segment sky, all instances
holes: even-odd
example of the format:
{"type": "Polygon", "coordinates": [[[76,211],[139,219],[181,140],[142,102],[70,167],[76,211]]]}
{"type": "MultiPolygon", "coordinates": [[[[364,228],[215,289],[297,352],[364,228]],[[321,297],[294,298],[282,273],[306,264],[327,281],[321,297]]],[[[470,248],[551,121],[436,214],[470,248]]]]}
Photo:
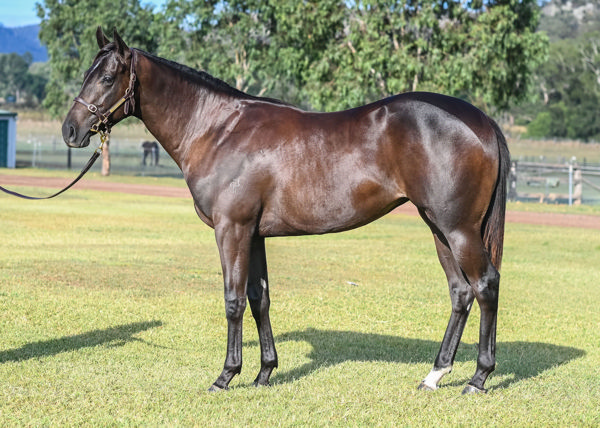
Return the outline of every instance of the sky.
{"type": "MultiPolygon", "coordinates": [[[[41,3],[44,0],[0,0],[0,22],[6,27],[17,27],[40,23],[40,19],[37,17],[35,4],[39,2],[41,3]]],[[[159,7],[163,5],[166,0],[141,0],[142,5],[151,4],[159,7]]]]}

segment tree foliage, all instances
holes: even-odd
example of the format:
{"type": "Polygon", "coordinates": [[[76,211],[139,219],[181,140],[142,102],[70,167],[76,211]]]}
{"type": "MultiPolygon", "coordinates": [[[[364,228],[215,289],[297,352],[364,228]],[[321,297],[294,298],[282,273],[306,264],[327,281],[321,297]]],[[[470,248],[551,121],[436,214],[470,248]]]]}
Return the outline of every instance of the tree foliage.
{"type": "Polygon", "coordinates": [[[89,67],[98,50],[94,31],[100,23],[108,32],[115,28],[134,46],[151,51],[156,49],[151,32],[154,16],[151,6],[141,6],[139,0],[105,0],[101,2],[93,0],[43,0],[37,5],[37,12],[42,21],[39,36],[41,42],[47,46],[50,59],[51,69],[44,105],[53,116],[59,117],[64,115],[71,101],[78,91],[84,71],[89,67]]]}
{"type": "Polygon", "coordinates": [[[467,1],[423,0],[376,0],[354,1],[332,0],[313,1],[269,0],[265,1],[237,0],[232,1],[170,0],[162,14],[160,53],[202,68],[234,84],[240,89],[283,96],[286,100],[317,109],[331,110],[355,106],[400,92],[412,90],[429,90],[447,93],[467,98],[481,106],[507,107],[511,101],[519,101],[527,95],[533,70],[545,57],[547,41],[544,36],[535,33],[538,20],[538,6],[534,0],[467,1]]]}
{"type": "Polygon", "coordinates": [[[172,0],[167,2],[165,9],[157,18],[160,41],[158,54],[189,65],[210,70],[212,74],[231,83],[242,91],[262,91],[258,80],[267,76],[262,73],[264,52],[268,44],[269,33],[263,12],[264,2],[236,0],[226,2],[198,0],[172,0]]]}
{"type": "Polygon", "coordinates": [[[45,95],[45,86],[47,79],[30,71],[33,58],[31,54],[27,53],[20,55],[16,53],[0,54],[0,96],[7,97],[13,96],[17,103],[35,104],[33,102],[43,100],[45,95]]]}
{"type": "Polygon", "coordinates": [[[56,115],[61,115],[76,91],[83,72],[96,52],[93,30],[100,23],[106,30],[116,26],[129,44],[206,71],[242,90],[255,94],[276,97],[311,109],[333,110],[351,107],[404,91],[425,90],[440,92],[465,98],[484,108],[503,109],[527,96],[534,68],[545,58],[547,43],[545,35],[535,33],[539,11],[536,0],[354,0],[168,0],[161,11],[155,14],[136,0],[98,2],[90,0],[43,0],[37,11],[42,20],[40,38],[48,46],[52,68],[45,105],[56,115]]]}
{"type": "Polygon", "coordinates": [[[551,14],[544,16],[539,26],[551,36],[548,61],[544,63],[535,71],[538,90],[538,96],[536,101],[523,109],[520,114],[527,113],[534,118],[528,125],[528,135],[534,137],[554,137],[585,140],[600,139],[600,115],[597,110],[600,103],[600,7],[586,7],[589,3],[580,1],[576,4],[567,4],[561,1],[553,1],[549,6],[554,7],[551,14]],[[575,7],[584,7],[588,13],[575,15],[573,11],[575,7]]]}

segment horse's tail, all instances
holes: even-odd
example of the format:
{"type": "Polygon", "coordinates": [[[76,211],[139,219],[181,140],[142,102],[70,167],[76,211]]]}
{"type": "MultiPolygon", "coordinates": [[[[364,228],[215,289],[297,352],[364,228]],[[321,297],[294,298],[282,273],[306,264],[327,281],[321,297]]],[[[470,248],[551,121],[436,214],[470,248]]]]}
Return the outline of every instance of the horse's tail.
{"type": "Polygon", "coordinates": [[[499,167],[498,176],[495,189],[482,226],[483,241],[492,263],[499,272],[501,266],[503,251],[507,187],[507,180],[510,168],[510,155],[505,137],[497,124],[490,118],[491,125],[494,129],[499,152],[499,167]]]}

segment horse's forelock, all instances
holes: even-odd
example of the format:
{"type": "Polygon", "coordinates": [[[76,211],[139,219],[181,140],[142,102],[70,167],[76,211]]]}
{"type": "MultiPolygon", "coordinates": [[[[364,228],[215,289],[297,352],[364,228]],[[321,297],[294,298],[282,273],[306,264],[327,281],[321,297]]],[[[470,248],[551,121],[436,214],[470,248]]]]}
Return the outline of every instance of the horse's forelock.
{"type": "MultiPolygon", "coordinates": [[[[94,58],[90,67],[84,74],[84,79],[86,79],[93,69],[94,70],[97,66],[99,61],[103,58],[111,54],[111,53],[115,53],[116,49],[116,45],[113,41],[101,48],[94,58]]],[[[124,63],[123,61],[123,65],[127,65],[124,63]]]]}

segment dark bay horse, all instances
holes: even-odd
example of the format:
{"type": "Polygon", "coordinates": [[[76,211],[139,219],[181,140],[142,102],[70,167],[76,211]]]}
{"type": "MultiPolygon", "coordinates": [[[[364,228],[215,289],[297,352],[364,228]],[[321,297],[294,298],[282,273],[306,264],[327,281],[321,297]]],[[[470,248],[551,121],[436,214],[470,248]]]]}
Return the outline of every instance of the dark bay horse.
{"type": "Polygon", "coordinates": [[[505,139],[495,122],[475,107],[458,99],[431,93],[406,93],[350,110],[331,113],[306,112],[277,100],[255,97],[236,90],[212,76],[128,47],[115,30],[112,42],[98,28],[97,37],[100,50],[84,78],[81,91],[65,120],[61,131],[69,147],[85,147],[95,132],[110,132],[110,127],[129,115],[138,117],[180,167],[192,194],[198,216],[214,230],[222,264],[228,336],[224,369],[210,390],[225,389],[242,367],[242,321],[247,299],[257,325],[261,352],[261,368],[254,384],[265,386],[278,362],[269,316],[270,305],[265,243],[267,237],[338,232],[366,225],[410,199],[431,230],[439,258],[447,277],[452,305],[450,320],[432,370],[419,387],[435,391],[441,378],[451,371],[457,348],[474,299],[481,307],[479,349],[476,372],[463,392],[484,392],[484,382],[495,367],[496,326],[509,154],[505,139]]]}

